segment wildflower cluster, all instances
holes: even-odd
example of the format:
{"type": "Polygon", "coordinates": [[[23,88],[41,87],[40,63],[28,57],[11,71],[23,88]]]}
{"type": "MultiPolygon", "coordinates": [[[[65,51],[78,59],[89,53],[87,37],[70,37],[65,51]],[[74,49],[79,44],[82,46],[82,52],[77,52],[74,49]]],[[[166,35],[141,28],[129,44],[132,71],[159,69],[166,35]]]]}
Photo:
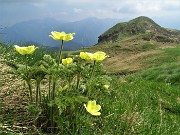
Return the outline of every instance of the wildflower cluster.
{"type": "Polygon", "coordinates": [[[107,57],[106,53],[100,51],[93,53],[86,52],[82,52],[78,55],[72,56],[73,57],[62,58],[62,52],[64,44],[64,41],[68,41],[72,40],[75,33],[69,33],[53,31],[49,37],[61,42],[59,53],[57,59],[52,58],[51,55],[45,54],[42,60],[32,66],[28,65],[27,55],[33,54],[37,48],[33,45],[25,47],[21,47],[17,45],[14,46],[17,52],[25,57],[25,66],[19,65],[15,66],[15,73],[25,80],[29,90],[30,103],[29,110],[36,108],[37,110],[34,115],[35,117],[35,123],[37,128],[41,128],[42,131],[48,133],[57,133],[61,131],[61,133],[66,133],[67,129],[73,133],[79,133],[83,125],[89,124],[89,122],[83,123],[82,120],[89,116],[83,111],[86,110],[90,114],[94,116],[101,116],[101,106],[96,104],[96,100],[100,97],[101,94],[107,93],[110,85],[110,79],[105,73],[102,68],[101,62],[107,57]],[[48,87],[42,88],[42,81],[46,82],[48,87]],[[35,91],[33,86],[35,83],[35,91]]]}

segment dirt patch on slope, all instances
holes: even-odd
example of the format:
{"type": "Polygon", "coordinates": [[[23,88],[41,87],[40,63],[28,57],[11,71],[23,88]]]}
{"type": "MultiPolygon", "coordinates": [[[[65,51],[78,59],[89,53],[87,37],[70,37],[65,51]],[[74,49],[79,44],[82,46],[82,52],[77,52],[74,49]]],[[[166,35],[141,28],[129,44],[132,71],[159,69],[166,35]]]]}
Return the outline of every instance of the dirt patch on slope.
{"type": "Polygon", "coordinates": [[[12,133],[19,132],[17,133],[25,132],[29,130],[28,126],[32,124],[32,123],[28,117],[28,112],[26,111],[26,107],[28,103],[28,92],[23,83],[23,81],[18,78],[18,79],[13,75],[7,73],[6,71],[10,70],[10,67],[9,67],[2,63],[3,59],[0,55],[0,58],[0,102],[1,106],[0,107],[0,120],[1,118],[0,125],[0,133],[6,133],[10,132],[12,133]]]}
{"type": "Polygon", "coordinates": [[[107,59],[106,64],[105,62],[106,67],[105,67],[108,72],[111,73],[118,72],[116,73],[121,72],[133,72],[141,70],[145,65],[143,65],[142,60],[144,58],[148,56],[149,56],[161,53],[161,50],[152,50],[150,51],[142,52],[135,54],[121,55],[120,53],[118,56],[118,54],[112,57],[107,59]]]}

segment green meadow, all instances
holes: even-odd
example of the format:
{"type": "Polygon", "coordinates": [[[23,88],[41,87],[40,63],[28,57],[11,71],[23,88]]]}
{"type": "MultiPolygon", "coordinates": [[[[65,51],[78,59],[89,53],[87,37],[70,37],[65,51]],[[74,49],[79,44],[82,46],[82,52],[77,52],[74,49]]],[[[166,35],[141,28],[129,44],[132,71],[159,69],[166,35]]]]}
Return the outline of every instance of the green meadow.
{"type": "MultiPolygon", "coordinates": [[[[133,64],[141,62],[142,66],[136,70],[131,70],[131,65],[127,70],[123,69],[123,64],[119,64],[122,66],[117,70],[113,70],[113,65],[107,66],[109,58],[103,63],[104,67],[107,71],[107,75],[111,78],[109,81],[109,87],[107,91],[95,92],[97,104],[101,105],[101,116],[94,116],[90,114],[83,109],[79,114],[74,111],[78,111],[77,108],[71,113],[75,113],[76,119],[79,123],[75,127],[69,125],[70,121],[66,119],[60,128],[64,131],[62,133],[59,129],[55,134],[72,135],[146,135],[178,135],[180,132],[180,56],[180,46],[175,46],[172,48],[155,49],[158,53],[148,55],[144,55],[139,59],[133,59],[133,64]],[[121,74],[124,70],[127,74],[121,74]],[[115,71],[112,74],[111,71],[115,71]]],[[[5,135],[18,135],[29,134],[27,135],[36,134],[49,134],[42,130],[43,125],[37,128],[35,121],[38,118],[33,116],[30,112],[37,111],[37,110],[31,108],[31,111],[28,111],[29,102],[27,86],[23,80],[12,73],[11,67],[13,67],[11,63],[19,64],[23,64],[23,60],[24,58],[15,51],[13,46],[8,46],[1,43],[0,46],[0,122],[0,134],[5,135]]],[[[44,54],[50,54],[53,58],[57,58],[57,53],[49,51],[43,48],[39,47],[32,55],[28,57],[29,65],[32,65],[41,60],[44,54]]],[[[63,58],[73,55],[79,55],[80,50],[76,52],[64,52],[62,55],[63,58]]],[[[153,49],[152,47],[142,48],[142,46],[138,52],[147,52],[153,49]]],[[[94,91],[99,90],[99,87],[92,84],[94,91]]],[[[113,52],[109,54],[105,47],[101,49],[111,56],[113,52]]],[[[124,52],[124,56],[127,55],[122,47],[119,53],[124,52]]],[[[65,119],[68,112],[62,114],[63,118],[65,119]]],[[[127,53],[130,51],[126,47],[127,53]]],[[[92,98],[94,93],[90,93],[92,98]]],[[[86,103],[83,99],[82,103],[86,103]]],[[[46,84],[46,81],[41,83],[46,84]]],[[[71,98],[67,100],[70,102],[71,98]]],[[[98,49],[98,46],[94,47],[98,49]]]]}

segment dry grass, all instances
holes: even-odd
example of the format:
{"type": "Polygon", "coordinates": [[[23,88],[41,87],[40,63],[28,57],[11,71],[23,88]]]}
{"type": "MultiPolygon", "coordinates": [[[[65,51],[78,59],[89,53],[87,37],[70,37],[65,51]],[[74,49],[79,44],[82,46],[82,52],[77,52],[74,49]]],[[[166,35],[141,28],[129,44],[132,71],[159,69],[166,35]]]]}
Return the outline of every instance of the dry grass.
{"type": "MultiPolygon", "coordinates": [[[[22,80],[15,78],[13,75],[9,74],[6,73],[7,70],[10,70],[11,69],[1,62],[0,63],[0,103],[4,105],[1,106],[0,114],[0,118],[2,118],[0,125],[0,134],[2,129],[3,131],[3,133],[15,131],[21,132],[25,132],[29,130],[28,126],[32,125],[32,121],[31,121],[30,117],[28,118],[29,115],[27,111],[26,112],[26,107],[28,103],[28,99],[27,90],[22,82],[22,80]]],[[[4,60],[2,59],[4,58],[0,57],[0,61],[4,60]]]]}
{"type": "Polygon", "coordinates": [[[107,53],[110,57],[105,60],[104,63],[105,68],[109,73],[116,74],[126,74],[143,70],[147,68],[152,67],[151,63],[148,63],[146,62],[147,58],[153,57],[159,55],[160,55],[164,52],[163,50],[167,48],[172,48],[176,47],[177,44],[175,43],[162,43],[153,41],[149,41],[139,40],[132,38],[134,39],[126,39],[124,42],[123,40],[111,43],[112,42],[101,43],[91,48],[85,49],[85,51],[88,51],[93,52],[101,50],[107,53]]]}
{"type": "Polygon", "coordinates": [[[153,51],[141,52],[140,52],[136,54],[130,54],[125,56],[125,55],[118,54],[111,57],[107,59],[105,63],[104,64],[106,65],[105,68],[109,73],[113,73],[117,72],[116,73],[125,71],[132,72],[138,71],[143,69],[145,65],[143,65],[142,61],[145,57],[149,57],[153,55],[161,53],[163,51],[157,50],[151,50],[153,51]]]}

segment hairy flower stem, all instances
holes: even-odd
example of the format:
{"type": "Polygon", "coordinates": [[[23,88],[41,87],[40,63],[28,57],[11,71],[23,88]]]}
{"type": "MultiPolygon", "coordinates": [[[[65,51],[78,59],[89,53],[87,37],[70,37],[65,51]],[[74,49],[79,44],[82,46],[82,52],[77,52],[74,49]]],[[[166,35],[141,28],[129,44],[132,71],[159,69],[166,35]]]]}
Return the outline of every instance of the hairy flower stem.
{"type": "Polygon", "coordinates": [[[64,42],[62,39],[62,44],[61,44],[59,53],[58,60],[58,68],[60,63],[60,62],[62,58],[62,53],[64,42]]]}
{"type": "Polygon", "coordinates": [[[27,67],[28,63],[27,59],[27,55],[25,55],[25,62],[26,74],[26,78],[27,78],[26,82],[28,86],[30,97],[30,101],[33,102],[32,93],[32,88],[31,83],[29,78],[28,80],[28,71],[27,67]]]}
{"type": "Polygon", "coordinates": [[[94,61],[93,65],[90,76],[90,79],[93,77],[95,65],[96,63],[96,61],[94,61]]]}
{"type": "Polygon", "coordinates": [[[90,86],[91,84],[93,75],[94,75],[94,71],[96,63],[96,61],[94,61],[92,69],[90,75],[90,80],[89,78],[90,84],[90,85],[88,83],[86,87],[87,87],[87,91],[86,96],[90,96],[89,95],[91,92],[90,86]]]}
{"type": "Polygon", "coordinates": [[[26,72],[27,70],[27,63],[28,65],[27,60],[27,55],[25,55],[25,62],[26,72]]]}
{"type": "MultiPolygon", "coordinates": [[[[55,107],[53,104],[50,111],[51,126],[51,129],[52,127],[51,132],[54,133],[55,132],[55,128],[54,115],[55,107]]],[[[57,70],[59,67],[59,65],[61,61],[62,57],[62,52],[64,43],[62,39],[62,44],[61,44],[58,56],[58,63],[57,70]]],[[[51,96],[51,100],[52,102],[55,98],[55,94],[56,90],[55,92],[56,88],[56,80],[53,80],[53,86],[51,96]]]]}
{"type": "MultiPolygon", "coordinates": [[[[52,105],[50,113],[51,125],[51,132],[54,133],[55,128],[54,125],[55,127],[54,118],[54,112],[55,108],[54,105],[52,105]]],[[[55,98],[55,93],[56,81],[53,81],[53,86],[51,98],[52,102],[55,98]]]]}
{"type": "Polygon", "coordinates": [[[40,80],[38,78],[36,81],[36,104],[37,106],[40,101],[41,103],[41,98],[40,85],[40,80]]]}
{"type": "Polygon", "coordinates": [[[30,80],[26,80],[26,82],[28,86],[30,97],[30,101],[33,102],[32,93],[32,88],[30,80]]]}
{"type": "Polygon", "coordinates": [[[78,73],[77,78],[77,82],[76,89],[80,88],[79,87],[80,79],[80,75],[78,73]]]}
{"type": "Polygon", "coordinates": [[[49,76],[49,83],[48,90],[49,88],[48,93],[48,98],[50,101],[51,97],[51,86],[52,78],[53,77],[49,76]]]}
{"type": "Polygon", "coordinates": [[[53,86],[51,99],[54,100],[55,98],[55,91],[56,85],[56,81],[53,81],[53,86]]]}

